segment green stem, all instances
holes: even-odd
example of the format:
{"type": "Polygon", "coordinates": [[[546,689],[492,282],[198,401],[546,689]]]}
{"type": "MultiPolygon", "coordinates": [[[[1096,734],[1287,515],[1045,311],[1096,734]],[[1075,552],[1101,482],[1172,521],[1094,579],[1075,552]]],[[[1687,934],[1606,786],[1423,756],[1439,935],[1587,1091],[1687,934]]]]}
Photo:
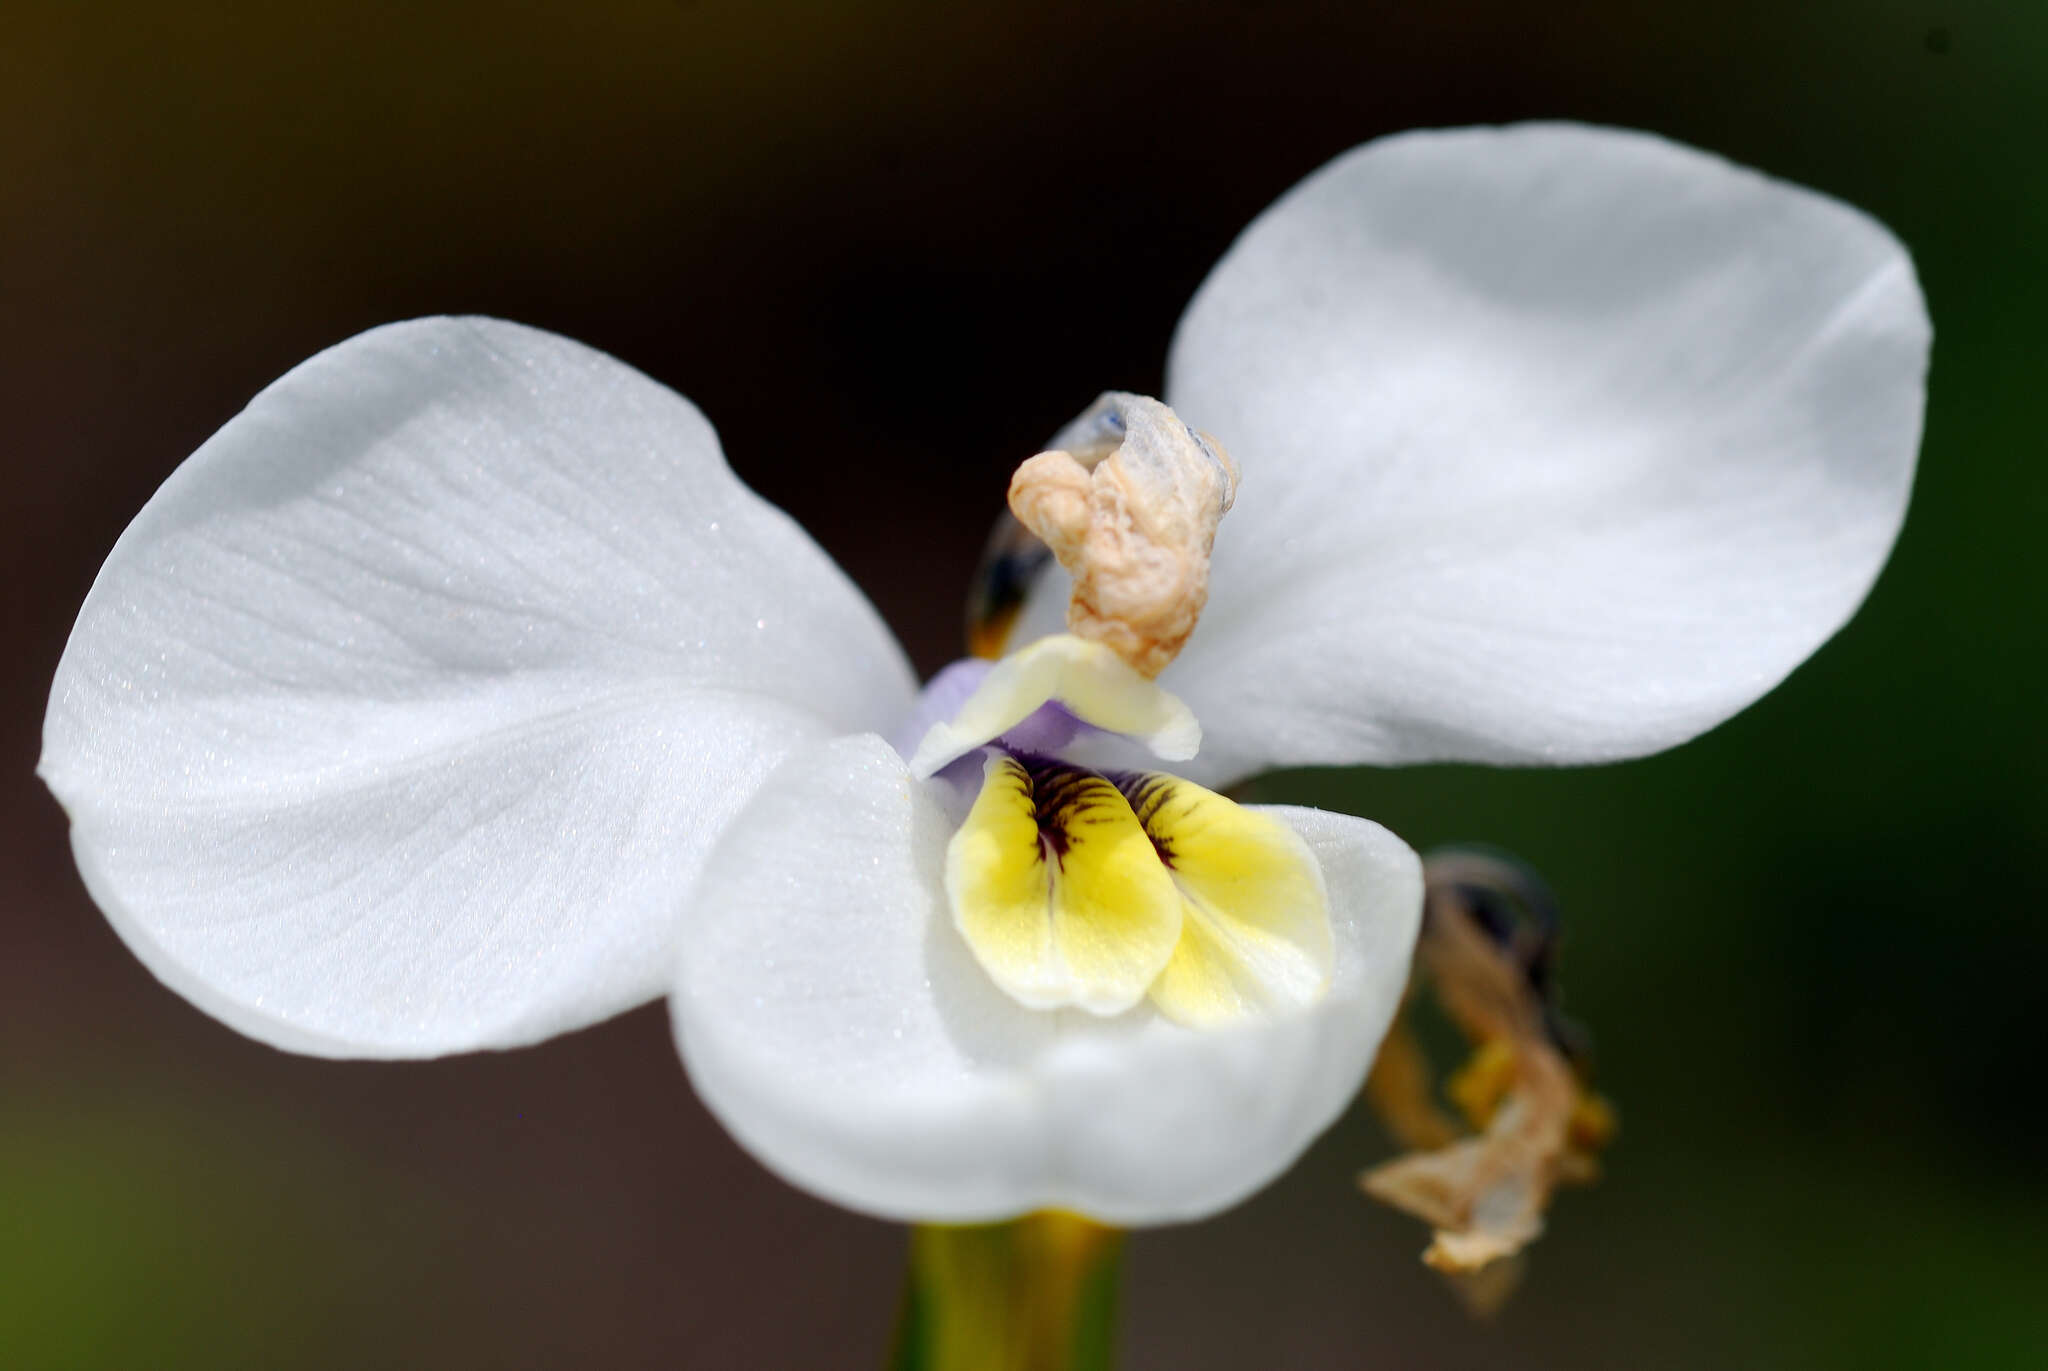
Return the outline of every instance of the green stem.
{"type": "Polygon", "coordinates": [[[911,1233],[908,1278],[891,1371],[1109,1371],[1113,1364],[1115,1312],[1123,1233],[1068,1213],[1044,1212],[1001,1224],[966,1226],[918,1226],[911,1233]]]}

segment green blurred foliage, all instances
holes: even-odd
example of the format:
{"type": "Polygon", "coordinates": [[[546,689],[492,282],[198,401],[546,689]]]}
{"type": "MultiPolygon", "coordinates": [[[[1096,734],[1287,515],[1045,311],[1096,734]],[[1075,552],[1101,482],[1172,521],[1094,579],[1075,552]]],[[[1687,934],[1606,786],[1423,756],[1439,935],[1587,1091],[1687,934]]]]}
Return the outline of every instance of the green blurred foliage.
{"type": "Polygon", "coordinates": [[[428,1302],[406,1294],[432,1276],[434,1247],[445,1242],[449,1220],[430,1193],[337,1154],[332,1142],[258,1110],[227,1118],[183,1098],[144,1099],[118,1108],[53,1087],[36,1093],[32,1110],[16,1106],[0,1124],[0,1342],[6,1365],[47,1371],[136,1366],[252,1366],[290,1364],[310,1345],[359,1354],[404,1339],[427,1322],[428,1302]],[[375,1335],[364,1338],[355,1308],[375,1312],[375,1335]],[[365,1214],[395,1217],[369,1234],[365,1214]],[[409,1228],[411,1241],[395,1245],[390,1239],[409,1228]]]}

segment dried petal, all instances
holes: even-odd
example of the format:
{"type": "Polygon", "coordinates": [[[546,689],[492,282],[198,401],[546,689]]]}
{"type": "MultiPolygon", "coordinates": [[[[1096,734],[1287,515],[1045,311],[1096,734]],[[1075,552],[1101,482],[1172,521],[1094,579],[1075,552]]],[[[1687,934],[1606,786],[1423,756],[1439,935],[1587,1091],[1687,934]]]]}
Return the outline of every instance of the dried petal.
{"type": "Polygon", "coordinates": [[[1556,927],[1552,903],[1532,874],[1492,856],[1455,852],[1429,861],[1425,929],[1418,951],[1418,969],[1459,1029],[1476,1045],[1472,1057],[1447,1083],[1445,1093],[1480,1133],[1464,1139],[1430,1097],[1428,1065],[1411,1033],[1392,1034],[1369,1083],[1372,1099],[1398,1137],[1416,1149],[1361,1176],[1366,1192],[1429,1223],[1437,1232],[1423,1260],[1458,1279],[1460,1294],[1478,1312],[1490,1312],[1513,1286],[1512,1273],[1492,1273],[1484,1283],[1465,1279],[1514,1257],[1541,1233],[1546,1208],[1558,1184],[1588,1182],[1598,1174],[1595,1155],[1613,1133],[1613,1115],[1606,1102],[1587,1092],[1563,1045],[1562,1026],[1545,994],[1556,927]]]}

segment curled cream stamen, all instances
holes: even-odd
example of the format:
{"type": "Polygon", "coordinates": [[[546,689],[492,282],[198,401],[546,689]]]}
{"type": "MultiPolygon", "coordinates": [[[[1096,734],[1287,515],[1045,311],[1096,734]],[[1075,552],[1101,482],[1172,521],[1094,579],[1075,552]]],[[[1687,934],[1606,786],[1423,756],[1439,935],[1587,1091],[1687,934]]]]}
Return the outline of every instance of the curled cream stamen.
{"type": "Polygon", "coordinates": [[[1138,674],[1105,646],[1068,635],[1051,635],[998,662],[952,716],[930,726],[910,759],[911,770],[925,778],[1021,724],[1043,705],[1056,699],[1083,723],[1139,741],[1160,758],[1182,761],[1197,755],[1202,731],[1191,710],[1179,699],[1138,674]]]}
{"type": "Polygon", "coordinates": [[[1143,676],[1154,677],[1179,653],[1206,603],[1209,559],[1217,526],[1234,499],[1238,470],[1218,442],[1189,428],[1168,406],[1147,397],[1110,391],[1055,439],[1056,446],[1025,461],[1012,478],[1008,499],[1014,516],[1049,546],[1074,583],[1066,622],[1072,635],[1107,646],[1143,676]]]}

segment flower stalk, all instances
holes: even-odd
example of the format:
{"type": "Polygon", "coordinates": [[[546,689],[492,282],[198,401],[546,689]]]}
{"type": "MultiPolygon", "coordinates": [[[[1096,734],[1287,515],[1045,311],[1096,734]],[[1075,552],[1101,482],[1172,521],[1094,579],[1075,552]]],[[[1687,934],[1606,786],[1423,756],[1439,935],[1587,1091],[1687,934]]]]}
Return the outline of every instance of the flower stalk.
{"type": "Polygon", "coordinates": [[[919,1225],[911,1232],[908,1275],[891,1371],[1107,1371],[1114,1363],[1115,1315],[1124,1233],[1070,1213],[1048,1210],[1005,1223],[966,1226],[919,1225]]]}

